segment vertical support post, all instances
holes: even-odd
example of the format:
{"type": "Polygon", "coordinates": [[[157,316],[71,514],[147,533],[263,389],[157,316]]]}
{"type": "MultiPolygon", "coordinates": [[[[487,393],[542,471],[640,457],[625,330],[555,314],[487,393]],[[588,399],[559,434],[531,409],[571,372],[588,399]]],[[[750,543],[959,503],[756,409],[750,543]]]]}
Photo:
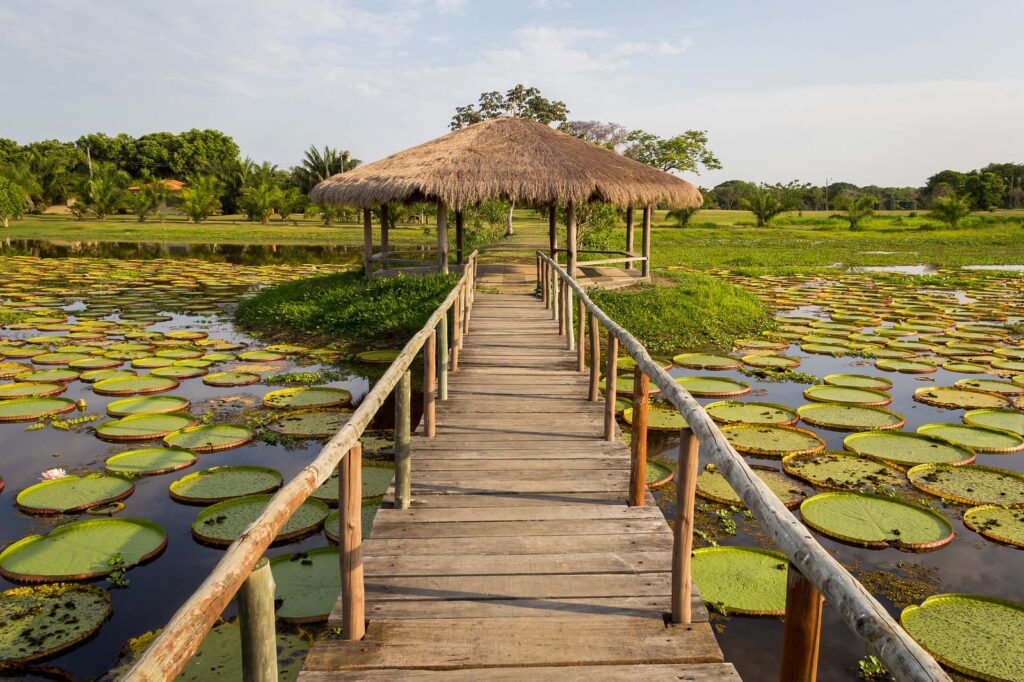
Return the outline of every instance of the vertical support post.
{"type": "Polygon", "coordinates": [[[565,307],[566,287],[562,278],[556,274],[557,280],[557,295],[556,318],[559,323],[559,335],[563,335],[566,333],[565,314],[564,316],[565,307]]]}
{"type": "Polygon", "coordinates": [[[362,444],[355,444],[339,463],[339,553],[341,569],[341,590],[343,611],[342,620],[342,638],[348,640],[361,640],[365,634],[365,591],[361,545],[361,511],[362,493],[361,472],[362,444]]]}
{"type": "Polygon", "coordinates": [[[784,633],[781,669],[779,679],[783,682],[815,682],[817,673],[820,643],[821,618],[824,599],[812,583],[803,576],[795,565],[790,563],[788,568],[786,608],[784,620],[784,633]]]}
{"type": "Polygon", "coordinates": [[[461,319],[461,315],[465,294],[465,290],[461,288],[452,307],[452,330],[453,336],[451,346],[451,356],[450,371],[454,372],[458,372],[458,366],[459,352],[462,346],[461,319]]]}
{"type": "Polygon", "coordinates": [[[394,505],[396,509],[408,509],[411,501],[411,372],[408,370],[403,373],[395,389],[395,496],[394,505]]]}
{"type": "Polygon", "coordinates": [[[631,470],[629,498],[628,502],[629,506],[643,506],[646,490],[647,430],[649,403],[649,378],[638,365],[634,368],[633,383],[633,396],[631,430],[631,470]]]}
{"type": "Polygon", "coordinates": [[[557,209],[556,205],[553,201],[549,208],[549,257],[557,262],[556,254],[557,252],[557,232],[556,228],[557,222],[557,209]]]}
{"type": "Polygon", "coordinates": [[[605,400],[604,433],[606,441],[612,441],[615,437],[615,422],[617,391],[617,372],[618,340],[609,329],[608,335],[605,379],[606,378],[605,400]]]}
{"type": "Polygon", "coordinates": [[[456,210],[455,215],[456,246],[457,256],[457,263],[460,265],[464,264],[464,216],[461,208],[456,210]]]}
{"type": "Polygon", "coordinates": [[[586,349],[585,337],[586,327],[586,309],[582,297],[577,297],[577,318],[578,322],[577,337],[577,371],[582,374],[586,369],[585,359],[586,349]]]}
{"type": "Polygon", "coordinates": [[[575,349],[575,338],[573,305],[574,293],[571,287],[566,283],[564,286],[564,313],[566,336],[566,346],[567,350],[571,351],[575,349]]]}
{"type": "Polygon", "coordinates": [[[447,206],[445,202],[439,199],[437,202],[437,215],[436,222],[437,234],[439,271],[446,274],[449,272],[448,261],[448,233],[447,206]]]}
{"type": "Polygon", "coordinates": [[[449,310],[445,312],[437,326],[437,332],[438,342],[437,346],[438,358],[438,369],[437,373],[438,385],[438,399],[443,401],[448,399],[449,344],[449,327],[448,320],[449,310]]]}
{"type": "Polygon", "coordinates": [[[264,557],[259,559],[239,590],[237,598],[240,630],[243,674],[244,679],[259,682],[276,682],[278,678],[277,653],[277,643],[275,627],[275,586],[268,559],[264,557]]]}
{"type": "Polygon", "coordinates": [[[435,399],[436,377],[436,343],[437,331],[433,330],[423,346],[424,374],[423,378],[424,426],[424,435],[429,438],[436,436],[436,410],[435,399]]]}
{"type": "MultiPolygon", "coordinates": [[[[626,208],[626,239],[625,250],[632,256],[634,245],[634,210],[632,206],[626,208]]],[[[626,269],[633,269],[635,264],[631,261],[626,263],[626,269]]]]}
{"type": "Polygon", "coordinates": [[[598,321],[597,316],[591,313],[589,317],[590,368],[589,387],[589,393],[588,397],[591,402],[597,402],[599,398],[600,358],[600,346],[598,321]]]}
{"type": "Polygon", "coordinates": [[[560,280],[560,278],[556,270],[556,265],[550,265],[549,268],[550,272],[549,277],[552,289],[551,293],[552,301],[552,319],[557,321],[559,316],[558,309],[558,295],[560,280]]]}
{"type": "Polygon", "coordinates": [[[653,207],[649,205],[644,207],[643,215],[642,238],[642,255],[645,259],[642,263],[642,276],[646,278],[650,276],[651,238],[651,228],[653,207]]]}
{"type": "Polygon", "coordinates": [[[540,273],[539,280],[542,292],[543,301],[546,309],[550,307],[550,289],[548,277],[549,277],[548,271],[549,269],[547,263],[541,259],[540,268],[540,273]]]}
{"type": "Polygon", "coordinates": [[[677,499],[673,532],[674,536],[672,566],[672,622],[678,624],[688,624],[692,623],[691,604],[692,580],[691,575],[691,556],[695,518],[695,489],[699,466],[699,442],[692,430],[686,428],[681,430],[678,458],[677,499]]]}
{"type": "Polygon", "coordinates": [[[570,200],[567,204],[566,231],[567,254],[567,271],[570,277],[576,277],[577,273],[577,233],[576,212],[574,202],[570,200]]]}
{"type": "Polygon", "coordinates": [[[363,210],[363,252],[364,276],[369,279],[372,275],[372,257],[373,253],[372,236],[372,211],[368,208],[363,210]]]}
{"type": "Polygon", "coordinates": [[[386,270],[389,266],[389,242],[390,214],[389,209],[387,204],[381,204],[380,208],[381,224],[381,251],[382,267],[386,270]]]}
{"type": "Polygon", "coordinates": [[[463,346],[465,337],[469,331],[469,321],[472,305],[472,301],[475,294],[474,290],[475,284],[475,277],[472,269],[474,265],[470,264],[471,271],[463,290],[463,305],[461,323],[462,327],[460,335],[460,342],[459,344],[460,350],[463,346]]]}
{"type": "Polygon", "coordinates": [[[537,286],[539,288],[543,288],[541,287],[542,277],[542,262],[540,254],[537,254],[535,260],[536,261],[535,266],[537,286]]]}

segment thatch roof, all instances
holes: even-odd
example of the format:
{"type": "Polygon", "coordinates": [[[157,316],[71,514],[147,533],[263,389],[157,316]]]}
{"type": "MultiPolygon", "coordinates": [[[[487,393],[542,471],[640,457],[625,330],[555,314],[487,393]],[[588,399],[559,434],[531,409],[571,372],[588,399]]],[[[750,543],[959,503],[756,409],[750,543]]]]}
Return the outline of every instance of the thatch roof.
{"type": "Polygon", "coordinates": [[[571,200],[578,203],[601,200],[623,207],[661,203],[673,206],[700,206],[702,199],[699,191],[692,183],[528,119],[504,117],[478,123],[364,166],[331,177],[315,186],[309,195],[315,203],[369,207],[389,202],[408,202],[443,199],[449,206],[460,207],[495,198],[512,199],[519,203],[542,203],[571,200]]]}

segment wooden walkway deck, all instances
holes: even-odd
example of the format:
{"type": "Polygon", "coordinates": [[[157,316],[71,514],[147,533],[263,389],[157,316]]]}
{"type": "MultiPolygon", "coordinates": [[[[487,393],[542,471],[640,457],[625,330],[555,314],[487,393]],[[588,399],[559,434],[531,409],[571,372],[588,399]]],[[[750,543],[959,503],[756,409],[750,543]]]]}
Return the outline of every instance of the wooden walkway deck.
{"type": "MultiPolygon", "coordinates": [[[[479,680],[633,680],[738,680],[734,667],[724,661],[698,594],[694,593],[694,624],[671,626],[663,615],[669,612],[672,533],[648,494],[648,507],[626,507],[630,454],[623,441],[603,441],[603,404],[586,401],[587,381],[543,305],[530,295],[478,294],[457,373],[449,375],[449,400],[438,403],[436,438],[414,437],[412,467],[413,501],[410,510],[380,509],[363,549],[368,627],[362,641],[327,640],[316,643],[308,658],[300,681],[412,679],[479,680]]],[[[341,625],[340,601],[331,623],[341,625]]]]}

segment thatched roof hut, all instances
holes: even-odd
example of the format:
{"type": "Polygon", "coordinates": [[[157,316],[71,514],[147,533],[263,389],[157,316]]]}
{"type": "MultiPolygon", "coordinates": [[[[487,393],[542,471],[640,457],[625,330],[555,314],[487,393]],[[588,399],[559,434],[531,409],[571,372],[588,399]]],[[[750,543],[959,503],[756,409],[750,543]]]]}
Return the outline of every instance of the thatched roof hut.
{"type": "MultiPolygon", "coordinates": [[[[575,269],[575,206],[592,201],[606,202],[629,209],[627,220],[627,252],[632,253],[632,207],[645,207],[644,257],[649,256],[650,207],[656,204],[675,206],[697,206],[702,202],[699,190],[689,182],[543,124],[523,118],[503,117],[481,122],[350,171],[332,176],[315,186],[309,197],[316,203],[354,206],[366,209],[395,202],[437,201],[440,268],[447,270],[447,206],[456,208],[457,227],[461,227],[461,208],[492,199],[505,199],[521,204],[540,204],[552,206],[550,224],[551,249],[555,250],[554,204],[562,202],[568,205],[567,236],[568,265],[572,273],[575,269]]],[[[364,229],[369,240],[369,210],[364,213],[364,229]]],[[[386,232],[381,243],[386,252],[386,232]]]]}

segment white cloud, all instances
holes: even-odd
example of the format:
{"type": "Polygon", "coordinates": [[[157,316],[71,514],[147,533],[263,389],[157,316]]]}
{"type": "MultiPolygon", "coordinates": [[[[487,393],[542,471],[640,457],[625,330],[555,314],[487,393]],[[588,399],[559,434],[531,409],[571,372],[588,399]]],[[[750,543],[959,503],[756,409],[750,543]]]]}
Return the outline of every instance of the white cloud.
{"type": "Polygon", "coordinates": [[[566,9],[572,6],[572,0],[530,0],[529,7],[535,9],[543,10],[562,9],[566,9]]]}

